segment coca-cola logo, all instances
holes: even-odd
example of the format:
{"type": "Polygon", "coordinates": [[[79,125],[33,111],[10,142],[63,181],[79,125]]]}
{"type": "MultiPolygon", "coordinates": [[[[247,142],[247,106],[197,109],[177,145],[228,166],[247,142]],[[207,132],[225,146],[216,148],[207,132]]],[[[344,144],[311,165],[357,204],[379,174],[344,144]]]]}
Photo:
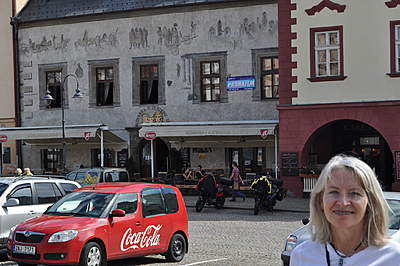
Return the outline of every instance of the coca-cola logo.
{"type": "Polygon", "coordinates": [[[162,227],[160,224],[156,226],[154,225],[149,225],[144,231],[140,232],[133,232],[132,228],[128,228],[125,232],[122,238],[120,247],[121,251],[126,251],[130,249],[145,248],[152,246],[156,246],[160,244],[160,236],[159,232],[162,227]]]}

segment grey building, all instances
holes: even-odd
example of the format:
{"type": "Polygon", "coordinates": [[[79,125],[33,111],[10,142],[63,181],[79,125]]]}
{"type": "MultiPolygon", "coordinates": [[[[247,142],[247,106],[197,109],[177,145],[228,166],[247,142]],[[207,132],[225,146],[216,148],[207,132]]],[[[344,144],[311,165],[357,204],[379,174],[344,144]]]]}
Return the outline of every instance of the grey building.
{"type": "Polygon", "coordinates": [[[64,97],[66,156],[66,168],[72,170],[80,165],[91,166],[100,165],[101,144],[99,135],[103,134],[104,166],[129,166],[131,171],[146,176],[150,176],[151,154],[149,136],[154,137],[154,164],[156,172],[181,171],[181,167],[194,167],[200,164],[207,169],[228,172],[232,162],[237,161],[244,172],[262,172],[276,167],[278,114],[276,109],[279,84],[277,1],[262,0],[180,0],[176,1],[154,0],[101,0],[95,1],[31,0],[13,21],[18,28],[19,86],[22,127],[18,138],[23,140],[22,150],[25,165],[37,171],[48,171],[60,167],[62,159],[61,130],[61,102],[64,97]],[[79,100],[73,98],[78,83],[83,95],[79,100]],[[48,95],[52,95],[53,101],[43,100],[48,95]],[[36,134],[32,135],[32,127],[36,134]]]}

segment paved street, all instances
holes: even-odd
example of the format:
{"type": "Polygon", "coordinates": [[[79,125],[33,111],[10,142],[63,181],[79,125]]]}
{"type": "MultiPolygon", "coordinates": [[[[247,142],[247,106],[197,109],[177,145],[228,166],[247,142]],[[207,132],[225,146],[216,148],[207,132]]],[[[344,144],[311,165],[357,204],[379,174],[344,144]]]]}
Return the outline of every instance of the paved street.
{"type": "MultiPolygon", "coordinates": [[[[266,211],[262,211],[258,216],[254,216],[251,208],[253,205],[253,199],[249,198],[244,202],[240,200],[235,202],[226,202],[226,208],[219,210],[212,207],[207,207],[200,213],[196,213],[193,207],[196,197],[184,197],[188,207],[189,219],[189,227],[190,235],[189,252],[183,261],[179,264],[173,263],[166,263],[163,256],[150,256],[143,258],[130,259],[111,262],[108,264],[112,266],[139,265],[216,265],[281,265],[280,258],[280,253],[283,247],[286,236],[292,231],[302,225],[300,219],[307,216],[308,205],[308,200],[288,198],[277,204],[277,211],[270,213],[266,211]]],[[[2,264],[15,265],[11,261],[2,264]]]]}

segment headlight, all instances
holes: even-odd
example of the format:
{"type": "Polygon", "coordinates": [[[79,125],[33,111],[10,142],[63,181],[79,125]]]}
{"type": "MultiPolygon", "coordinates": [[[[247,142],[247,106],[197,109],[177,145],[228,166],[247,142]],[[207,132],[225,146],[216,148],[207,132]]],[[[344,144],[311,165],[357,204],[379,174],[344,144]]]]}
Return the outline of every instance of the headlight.
{"type": "Polygon", "coordinates": [[[292,235],[288,237],[286,242],[286,246],[285,250],[287,251],[291,251],[296,247],[297,243],[297,237],[292,235]]]}
{"type": "Polygon", "coordinates": [[[65,242],[69,241],[73,239],[77,236],[78,232],[79,231],[73,230],[66,230],[64,231],[57,232],[53,234],[52,234],[48,241],[50,243],[65,242]]]}
{"type": "Polygon", "coordinates": [[[10,230],[9,234],[8,239],[11,240],[13,239],[13,235],[15,230],[17,226],[16,224],[15,226],[13,226],[10,230]]]}

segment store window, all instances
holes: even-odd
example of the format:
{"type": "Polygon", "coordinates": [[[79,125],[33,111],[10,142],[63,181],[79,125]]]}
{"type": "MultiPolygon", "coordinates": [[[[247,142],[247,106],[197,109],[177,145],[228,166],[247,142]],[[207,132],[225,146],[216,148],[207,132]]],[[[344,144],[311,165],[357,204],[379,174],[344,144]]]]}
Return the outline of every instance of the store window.
{"type": "Polygon", "coordinates": [[[266,165],[266,151],[264,147],[251,147],[249,148],[229,148],[229,156],[230,166],[234,162],[238,163],[240,169],[243,174],[250,173],[264,174],[266,165]]]}
{"type": "Polygon", "coordinates": [[[11,148],[9,147],[3,147],[3,163],[6,164],[10,164],[11,162],[11,148]]]}
{"type": "MultiPolygon", "coordinates": [[[[111,149],[104,149],[103,158],[105,167],[115,167],[115,151],[111,149]]],[[[92,149],[91,152],[91,165],[94,167],[100,167],[101,165],[101,150],[99,149],[92,149]]]]}
{"type": "Polygon", "coordinates": [[[45,171],[49,171],[53,172],[55,170],[62,168],[62,162],[63,162],[62,158],[63,154],[62,149],[42,149],[42,156],[43,168],[45,171]]]}

